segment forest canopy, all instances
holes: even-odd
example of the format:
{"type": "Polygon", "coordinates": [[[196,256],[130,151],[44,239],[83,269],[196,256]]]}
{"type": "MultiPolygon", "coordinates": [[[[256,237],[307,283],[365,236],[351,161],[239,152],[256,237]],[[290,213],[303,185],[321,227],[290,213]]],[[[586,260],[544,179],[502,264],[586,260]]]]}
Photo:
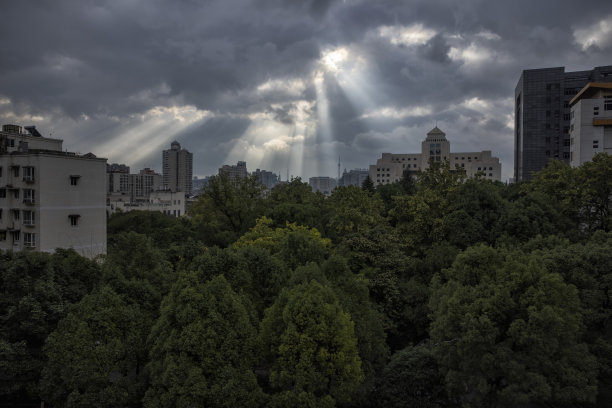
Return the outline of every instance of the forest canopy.
{"type": "Polygon", "coordinates": [[[108,254],[92,262],[73,251],[0,253],[0,400],[10,405],[68,407],[100,406],[105,407],[424,407],[609,406],[612,396],[612,155],[601,154],[577,169],[554,160],[529,182],[506,184],[465,176],[442,163],[392,185],[336,188],[329,197],[314,192],[298,178],[267,191],[255,178],[213,177],[184,218],[150,212],[132,212],[113,215],[108,222],[108,254]]]}

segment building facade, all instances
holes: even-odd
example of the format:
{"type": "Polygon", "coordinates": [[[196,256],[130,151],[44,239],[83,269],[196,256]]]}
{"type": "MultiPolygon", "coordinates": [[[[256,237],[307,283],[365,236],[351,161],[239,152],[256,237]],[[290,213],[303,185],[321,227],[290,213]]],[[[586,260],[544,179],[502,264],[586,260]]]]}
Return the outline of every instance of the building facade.
{"type": "Polygon", "coordinates": [[[253,173],[261,183],[269,189],[271,189],[280,182],[280,177],[271,171],[256,169],[257,170],[253,173]]]}
{"type": "Polygon", "coordinates": [[[335,188],[336,188],[337,182],[334,178],[323,176],[319,177],[313,177],[309,178],[309,185],[314,192],[320,192],[326,195],[330,195],[335,188]]]}
{"type": "Polygon", "coordinates": [[[446,138],[446,134],[436,127],[428,133],[426,138],[422,143],[420,153],[402,154],[383,153],[375,165],[370,165],[369,175],[375,186],[399,182],[405,174],[412,175],[429,167],[429,162],[449,162],[451,169],[460,169],[469,177],[480,176],[486,179],[497,181],[501,181],[501,165],[497,157],[493,157],[491,151],[451,153],[450,143],[446,138]]]}
{"type": "Polygon", "coordinates": [[[570,163],[571,142],[569,133],[570,125],[570,101],[578,92],[590,82],[612,82],[612,66],[601,66],[588,71],[566,72],[564,67],[524,70],[515,88],[515,140],[514,179],[518,181],[531,179],[534,172],[542,170],[550,159],[557,159],[570,163]]]}
{"type": "Polygon", "coordinates": [[[603,82],[601,83],[588,83],[570,102],[571,109],[570,118],[570,165],[575,168],[592,159],[596,153],[612,153],[612,82],[603,82]]]}
{"type": "Polygon", "coordinates": [[[90,153],[82,155],[63,151],[62,140],[42,137],[33,126],[24,128],[14,125],[4,125],[0,134],[0,250],[31,250],[52,252],[57,248],[72,248],[82,255],[90,258],[106,253],[106,196],[105,192],[106,176],[106,160],[90,153]]]}
{"type": "Polygon", "coordinates": [[[124,212],[135,211],[154,211],[177,217],[185,215],[187,204],[187,200],[185,196],[182,192],[174,192],[167,190],[150,192],[146,200],[132,201],[124,201],[121,197],[111,196],[108,206],[108,213],[112,214],[118,211],[124,212]]]}
{"type": "Polygon", "coordinates": [[[187,149],[182,149],[179,142],[173,141],[169,150],[164,150],[162,154],[163,170],[163,188],[175,192],[182,192],[186,195],[192,195],[193,155],[187,149]]]}
{"type": "Polygon", "coordinates": [[[217,170],[219,175],[223,174],[227,174],[231,178],[247,178],[248,174],[246,162],[242,161],[238,161],[236,165],[224,165],[217,170]]]}
{"type": "Polygon", "coordinates": [[[361,187],[368,176],[370,172],[366,169],[354,169],[347,172],[346,168],[338,181],[338,186],[349,186],[351,185],[361,187]]]}

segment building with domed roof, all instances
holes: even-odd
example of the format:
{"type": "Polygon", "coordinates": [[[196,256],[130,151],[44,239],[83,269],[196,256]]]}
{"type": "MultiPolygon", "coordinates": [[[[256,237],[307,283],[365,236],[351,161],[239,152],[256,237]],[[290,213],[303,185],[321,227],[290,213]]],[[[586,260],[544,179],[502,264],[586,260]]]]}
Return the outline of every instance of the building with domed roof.
{"type": "Polygon", "coordinates": [[[369,176],[375,185],[388,184],[400,181],[404,174],[416,175],[418,171],[428,168],[430,162],[441,162],[448,161],[451,169],[462,169],[468,178],[479,175],[483,178],[496,181],[501,181],[501,165],[498,157],[493,157],[491,151],[471,152],[451,152],[450,145],[445,133],[436,126],[428,133],[426,138],[422,143],[421,153],[383,153],[375,165],[370,165],[369,176]]]}

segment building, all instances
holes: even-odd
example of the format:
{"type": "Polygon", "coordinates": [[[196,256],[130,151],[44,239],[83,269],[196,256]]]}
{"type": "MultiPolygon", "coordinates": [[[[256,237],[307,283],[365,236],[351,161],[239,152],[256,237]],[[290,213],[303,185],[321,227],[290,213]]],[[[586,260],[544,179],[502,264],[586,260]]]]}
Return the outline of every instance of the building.
{"type": "Polygon", "coordinates": [[[347,172],[345,169],[338,182],[338,186],[349,186],[351,185],[361,187],[363,183],[367,178],[370,172],[366,169],[354,169],[347,172]]]}
{"type": "Polygon", "coordinates": [[[426,138],[422,143],[420,153],[402,154],[383,153],[375,165],[370,165],[369,175],[375,186],[397,182],[401,180],[405,172],[412,175],[429,167],[430,161],[437,162],[449,161],[451,169],[460,169],[465,172],[466,176],[471,177],[478,175],[486,179],[501,181],[501,165],[498,158],[492,156],[491,151],[452,153],[450,147],[450,143],[446,138],[446,134],[436,127],[428,133],[426,138]]]}
{"type": "Polygon", "coordinates": [[[155,211],[176,217],[184,215],[186,211],[187,199],[182,192],[173,192],[169,190],[151,191],[146,200],[132,201],[125,201],[119,197],[111,197],[108,203],[108,210],[110,214],[120,211],[124,212],[135,211],[155,211]]]}
{"type": "Polygon", "coordinates": [[[106,252],[106,215],[105,208],[106,160],[90,153],[82,155],[63,151],[62,140],[42,137],[35,127],[24,127],[13,125],[4,125],[0,134],[0,250],[19,250],[26,249],[52,253],[56,248],[72,248],[82,255],[91,258],[106,252]]]}
{"type": "Polygon", "coordinates": [[[192,195],[193,155],[187,149],[182,149],[178,141],[173,141],[169,150],[164,150],[162,154],[163,168],[163,188],[175,192],[182,192],[186,195],[192,195]]]}
{"type": "Polygon", "coordinates": [[[573,168],[591,160],[596,153],[612,153],[612,82],[596,82],[587,84],[570,102],[571,109],[570,118],[570,163],[573,168]]]}
{"type": "Polygon", "coordinates": [[[308,184],[314,192],[320,192],[326,195],[330,195],[336,187],[337,183],[335,179],[330,177],[311,177],[308,184]]]}
{"type": "Polygon", "coordinates": [[[227,174],[231,178],[246,178],[248,175],[247,167],[246,166],[246,162],[242,161],[238,161],[236,165],[223,165],[218,171],[219,175],[223,174],[227,174]]]}
{"type": "Polygon", "coordinates": [[[152,193],[162,189],[162,175],[149,168],[141,169],[138,174],[129,174],[129,191],[131,202],[141,200],[147,201],[152,193]]]}
{"type": "Polygon", "coordinates": [[[280,177],[271,171],[256,169],[257,170],[253,173],[259,181],[269,189],[271,189],[280,182],[280,177]]]}
{"type": "Polygon", "coordinates": [[[557,159],[570,163],[570,100],[583,88],[590,82],[612,82],[612,66],[603,66],[586,71],[566,72],[564,67],[524,70],[515,88],[515,146],[514,177],[516,181],[530,180],[534,172],[542,170],[550,159],[557,159]]]}

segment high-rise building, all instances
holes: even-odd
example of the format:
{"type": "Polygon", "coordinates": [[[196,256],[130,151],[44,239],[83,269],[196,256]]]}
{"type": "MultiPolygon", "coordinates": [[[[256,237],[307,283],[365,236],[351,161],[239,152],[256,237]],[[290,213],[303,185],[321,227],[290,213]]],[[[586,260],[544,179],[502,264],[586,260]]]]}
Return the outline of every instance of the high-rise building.
{"type": "Polygon", "coordinates": [[[253,174],[256,176],[259,181],[269,189],[271,189],[280,182],[279,176],[270,171],[257,169],[253,174]]]}
{"type": "Polygon", "coordinates": [[[186,195],[191,195],[192,191],[193,156],[187,149],[182,149],[178,141],[173,141],[169,150],[164,150],[162,155],[163,163],[163,185],[164,189],[174,192],[182,192],[186,195]]]}
{"type": "Polygon", "coordinates": [[[338,181],[338,186],[349,186],[351,185],[361,187],[368,176],[370,172],[366,169],[354,169],[347,172],[345,169],[338,181]]]}
{"type": "Polygon", "coordinates": [[[427,134],[426,139],[422,142],[421,153],[401,154],[383,153],[381,158],[377,160],[376,165],[370,165],[369,175],[375,185],[399,182],[405,174],[413,175],[420,170],[428,168],[430,162],[449,162],[451,169],[461,169],[469,178],[478,175],[486,179],[500,181],[501,177],[501,165],[497,157],[493,157],[491,151],[471,152],[451,152],[449,142],[444,132],[436,127],[427,134]]]}
{"type": "Polygon", "coordinates": [[[550,159],[557,159],[570,163],[570,100],[584,87],[590,82],[612,82],[612,66],[603,66],[586,71],[566,72],[564,67],[524,70],[515,88],[515,144],[514,179],[518,181],[531,179],[533,173],[542,170],[550,159]]]}
{"type": "Polygon", "coordinates": [[[309,178],[309,185],[314,192],[320,192],[326,195],[330,195],[335,188],[336,188],[337,182],[334,178],[329,177],[325,176],[318,177],[313,177],[309,178]]]}
{"type": "Polygon", "coordinates": [[[245,161],[238,161],[236,165],[223,165],[218,171],[219,175],[223,174],[227,174],[231,178],[244,178],[248,176],[247,166],[245,161]]]}
{"type": "Polygon", "coordinates": [[[62,140],[42,137],[34,127],[24,127],[13,125],[4,125],[0,134],[0,250],[29,250],[52,252],[57,248],[72,248],[82,255],[92,258],[106,252],[106,159],[97,157],[90,153],[83,155],[63,151],[62,140]]]}
{"type": "Polygon", "coordinates": [[[612,82],[605,83],[588,83],[570,102],[571,109],[570,118],[570,163],[572,167],[579,166],[592,159],[595,154],[600,153],[612,154],[612,82]]]}

